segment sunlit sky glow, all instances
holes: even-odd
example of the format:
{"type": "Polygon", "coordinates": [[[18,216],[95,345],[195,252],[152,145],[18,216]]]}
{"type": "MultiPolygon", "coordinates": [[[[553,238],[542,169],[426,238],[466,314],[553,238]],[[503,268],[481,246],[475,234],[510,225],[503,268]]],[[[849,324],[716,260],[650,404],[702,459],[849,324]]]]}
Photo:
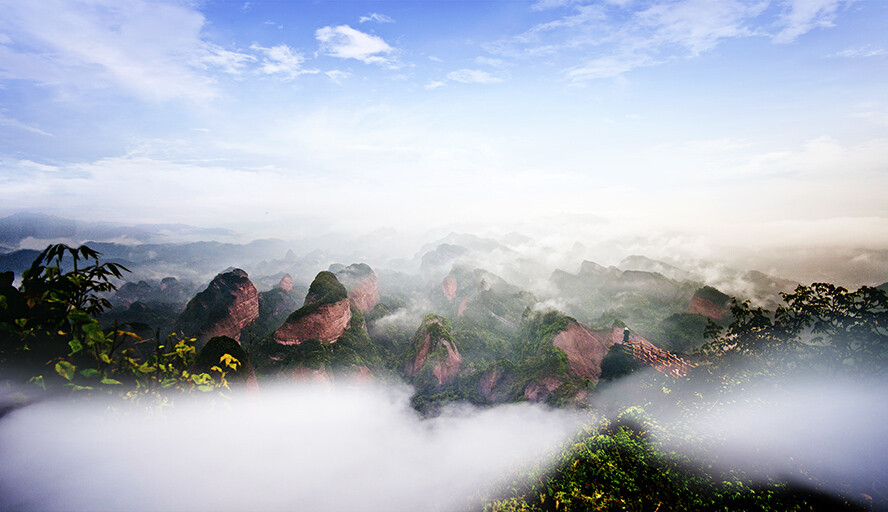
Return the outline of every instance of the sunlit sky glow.
{"type": "Polygon", "coordinates": [[[0,214],[28,210],[84,219],[127,223],[174,222],[227,227],[286,238],[326,230],[414,229],[450,225],[486,227],[540,223],[568,229],[594,217],[617,230],[667,229],[744,244],[828,243],[888,247],[888,3],[877,0],[707,0],[319,2],[202,2],[11,0],[0,2],[0,214]]]}

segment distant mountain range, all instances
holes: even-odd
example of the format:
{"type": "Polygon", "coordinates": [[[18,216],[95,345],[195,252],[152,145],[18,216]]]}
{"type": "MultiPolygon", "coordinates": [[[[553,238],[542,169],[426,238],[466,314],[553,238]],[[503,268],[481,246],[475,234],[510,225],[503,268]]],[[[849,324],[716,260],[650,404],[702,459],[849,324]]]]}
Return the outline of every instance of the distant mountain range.
{"type": "Polygon", "coordinates": [[[233,237],[235,233],[228,230],[199,228],[183,224],[143,224],[127,226],[103,222],[85,222],[38,213],[22,212],[0,219],[0,251],[7,252],[22,248],[35,248],[43,241],[59,241],[63,240],[76,244],[88,241],[113,241],[132,243],[154,243],[166,241],[180,241],[188,239],[216,239],[233,237]],[[29,247],[22,247],[23,241],[29,247]]]}

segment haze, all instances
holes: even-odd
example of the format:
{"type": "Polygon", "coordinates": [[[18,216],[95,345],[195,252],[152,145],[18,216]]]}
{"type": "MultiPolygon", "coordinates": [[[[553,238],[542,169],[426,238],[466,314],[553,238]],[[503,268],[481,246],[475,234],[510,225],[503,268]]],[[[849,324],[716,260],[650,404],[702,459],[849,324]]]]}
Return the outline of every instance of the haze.
{"type": "MultiPolygon", "coordinates": [[[[618,244],[628,253],[733,259],[746,268],[771,268],[832,267],[860,257],[879,267],[888,249],[888,86],[888,5],[878,0],[633,1],[445,2],[213,2],[11,1],[0,4],[0,216],[28,210],[84,220],[128,224],[176,222],[235,230],[246,240],[270,236],[291,240],[332,232],[351,236],[384,228],[420,238],[455,230],[482,234],[518,231],[571,245],[576,241],[618,244]]],[[[876,285],[876,276],[855,279],[876,285]]]]}

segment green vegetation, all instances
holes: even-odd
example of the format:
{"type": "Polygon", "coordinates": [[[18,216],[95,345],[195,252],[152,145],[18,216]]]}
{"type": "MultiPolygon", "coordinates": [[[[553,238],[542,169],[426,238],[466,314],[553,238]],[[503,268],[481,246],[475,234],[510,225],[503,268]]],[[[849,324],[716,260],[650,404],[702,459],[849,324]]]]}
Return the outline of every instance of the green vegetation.
{"type": "Polygon", "coordinates": [[[562,452],[553,473],[539,467],[511,482],[513,494],[489,501],[484,512],[579,511],[753,511],[812,511],[864,510],[848,502],[809,491],[792,490],[782,483],[750,486],[740,474],[719,474],[680,454],[664,451],[650,439],[647,429],[619,422],[611,424],[605,421],[562,452]]]}
{"type": "MultiPolygon", "coordinates": [[[[867,510],[871,508],[855,501],[869,498],[853,494],[845,497],[819,491],[817,482],[825,478],[810,467],[798,466],[796,476],[806,482],[796,489],[783,482],[752,483],[747,475],[737,470],[712,468],[708,463],[666,449],[652,438],[670,441],[670,446],[683,447],[682,453],[693,453],[700,440],[695,433],[680,434],[653,422],[645,411],[668,411],[680,419],[748,399],[742,392],[753,382],[758,389],[780,389],[781,378],[801,371],[820,375],[883,376],[888,368],[888,296],[881,290],[865,286],[854,292],[828,284],[816,283],[783,295],[785,304],[772,311],[734,300],[732,307],[734,321],[725,329],[715,328],[703,352],[701,364],[689,379],[675,379],[651,371],[634,380],[632,388],[622,389],[618,403],[623,411],[614,424],[602,419],[560,454],[553,470],[538,467],[513,476],[503,484],[513,492],[488,501],[486,511],[532,511],[751,510],[867,510]]],[[[614,347],[605,360],[603,376],[626,373],[628,360],[614,347]]],[[[860,469],[872,479],[872,490],[884,489],[884,469],[868,467],[862,459],[860,469]]],[[[880,509],[887,505],[884,497],[874,497],[873,505],[880,509]]],[[[755,400],[767,400],[767,393],[755,400]]],[[[830,481],[833,487],[843,483],[830,481]]]]}
{"type": "Polygon", "coordinates": [[[730,301],[731,297],[711,286],[704,286],[695,292],[696,296],[718,306],[726,305],[730,301]]]}
{"type": "Polygon", "coordinates": [[[256,362],[258,372],[267,377],[284,376],[300,368],[323,371],[331,376],[342,375],[348,376],[365,368],[375,375],[386,374],[386,366],[380,350],[371,340],[364,326],[365,320],[363,314],[352,304],[351,309],[351,319],[348,326],[337,340],[327,343],[316,339],[309,339],[293,346],[277,344],[270,334],[256,344],[251,353],[251,360],[256,362]]]}
{"type": "Polygon", "coordinates": [[[321,307],[326,304],[336,303],[348,297],[346,288],[341,284],[333,273],[328,271],[321,271],[316,277],[311,284],[303,306],[291,314],[287,319],[288,322],[294,322],[317,311],[321,307]]]}
{"type": "Polygon", "coordinates": [[[4,273],[0,285],[0,369],[5,376],[19,376],[45,391],[60,392],[76,392],[82,395],[111,395],[136,400],[148,397],[164,402],[173,390],[181,392],[208,391],[227,387],[225,375],[228,368],[240,362],[231,360],[220,361],[217,375],[190,371],[196,355],[193,339],[170,339],[164,345],[158,340],[150,357],[141,357],[128,341],[140,341],[135,334],[119,330],[103,331],[95,317],[111,305],[101,294],[115,290],[114,280],[128,270],[121,265],[99,262],[99,253],[85,246],[74,248],[58,244],[47,247],[23,274],[20,288],[14,289],[12,273],[4,273]]]}

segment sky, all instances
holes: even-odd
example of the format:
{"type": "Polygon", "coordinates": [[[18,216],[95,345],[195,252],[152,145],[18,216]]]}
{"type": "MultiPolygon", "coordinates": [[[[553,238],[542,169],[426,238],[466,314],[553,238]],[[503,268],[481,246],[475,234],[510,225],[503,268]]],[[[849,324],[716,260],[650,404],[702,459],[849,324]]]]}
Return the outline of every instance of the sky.
{"type": "Polygon", "coordinates": [[[127,223],[179,223],[238,229],[251,235],[292,238],[325,231],[418,230],[448,226],[477,231],[524,228],[550,232],[680,233],[703,244],[760,248],[815,245],[888,250],[888,3],[878,0],[717,0],[363,1],[216,1],[0,0],[0,187],[0,216],[26,210],[82,219],[127,223]]]}

